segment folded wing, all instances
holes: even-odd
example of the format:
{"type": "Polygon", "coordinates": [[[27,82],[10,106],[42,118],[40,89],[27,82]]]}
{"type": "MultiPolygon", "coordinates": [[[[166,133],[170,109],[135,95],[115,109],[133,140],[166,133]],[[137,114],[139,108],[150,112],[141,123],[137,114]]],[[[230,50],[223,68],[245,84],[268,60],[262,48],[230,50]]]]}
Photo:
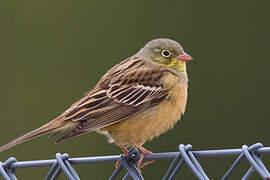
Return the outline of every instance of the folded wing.
{"type": "Polygon", "coordinates": [[[68,121],[78,122],[78,125],[65,135],[56,141],[58,142],[62,141],[70,137],[74,136],[102,128],[126,119],[160,103],[165,100],[168,95],[168,91],[161,82],[160,80],[166,72],[161,69],[154,68],[146,64],[141,59],[135,59],[122,64],[121,70],[117,67],[113,68],[111,72],[109,71],[101,80],[94,89],[87,94],[63,114],[63,118],[68,121]]]}

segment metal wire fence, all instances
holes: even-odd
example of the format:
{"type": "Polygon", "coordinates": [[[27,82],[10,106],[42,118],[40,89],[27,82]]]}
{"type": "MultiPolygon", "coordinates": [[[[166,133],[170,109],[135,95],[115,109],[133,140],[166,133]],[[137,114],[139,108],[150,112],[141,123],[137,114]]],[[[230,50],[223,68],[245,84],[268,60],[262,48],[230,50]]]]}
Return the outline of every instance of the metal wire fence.
{"type": "MultiPolygon", "coordinates": [[[[228,149],[212,150],[192,151],[192,147],[189,143],[188,145],[179,144],[179,152],[156,153],[145,156],[146,161],[147,160],[173,159],[173,160],[164,176],[161,180],[173,180],[184,163],[186,163],[194,175],[200,180],[209,180],[209,178],[205,172],[197,159],[199,157],[207,157],[230,156],[238,156],[232,165],[221,179],[222,180],[228,180],[242,159],[246,158],[250,164],[250,167],[241,180],[247,180],[252,174],[256,172],[260,175],[262,179],[270,180],[270,174],[261,159],[262,155],[265,154],[270,153],[270,147],[265,147],[259,142],[248,147],[247,145],[243,145],[241,149],[228,149]]],[[[16,180],[15,170],[19,168],[51,166],[51,167],[44,180],[55,180],[59,176],[61,172],[64,173],[69,180],[79,180],[79,177],[72,165],[79,164],[91,163],[120,161],[121,163],[118,167],[108,179],[113,180],[117,177],[122,170],[126,171],[125,176],[121,179],[125,180],[129,179],[140,180],[144,179],[142,175],[137,168],[137,163],[140,157],[139,151],[135,148],[132,148],[127,155],[90,157],[73,158],[69,158],[68,154],[64,154],[56,153],[56,159],[45,160],[25,161],[18,162],[13,156],[4,162],[0,162],[0,173],[5,180],[16,180]]]]}

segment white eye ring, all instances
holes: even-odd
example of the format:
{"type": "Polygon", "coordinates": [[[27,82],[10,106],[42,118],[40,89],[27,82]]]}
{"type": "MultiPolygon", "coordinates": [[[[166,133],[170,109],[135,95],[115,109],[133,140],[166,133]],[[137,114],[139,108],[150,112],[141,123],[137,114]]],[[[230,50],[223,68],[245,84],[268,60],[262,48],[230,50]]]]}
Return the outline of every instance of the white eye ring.
{"type": "Polygon", "coordinates": [[[169,58],[171,54],[169,50],[164,50],[161,52],[162,56],[163,56],[167,58],[168,56],[169,58]]]}

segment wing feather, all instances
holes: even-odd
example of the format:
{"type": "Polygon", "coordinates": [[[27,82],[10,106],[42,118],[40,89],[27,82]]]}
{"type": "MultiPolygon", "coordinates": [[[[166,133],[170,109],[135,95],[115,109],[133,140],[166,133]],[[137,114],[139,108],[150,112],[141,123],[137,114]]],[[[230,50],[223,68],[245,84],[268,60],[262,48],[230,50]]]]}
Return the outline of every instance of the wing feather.
{"type": "Polygon", "coordinates": [[[134,58],[121,64],[122,68],[118,67],[113,68],[105,74],[95,88],[67,110],[63,115],[64,119],[78,122],[77,126],[57,141],[59,142],[68,138],[74,136],[95,130],[102,128],[126,119],[134,115],[160,103],[168,96],[168,91],[160,81],[166,70],[151,66],[146,63],[142,60],[137,58],[134,58]]]}

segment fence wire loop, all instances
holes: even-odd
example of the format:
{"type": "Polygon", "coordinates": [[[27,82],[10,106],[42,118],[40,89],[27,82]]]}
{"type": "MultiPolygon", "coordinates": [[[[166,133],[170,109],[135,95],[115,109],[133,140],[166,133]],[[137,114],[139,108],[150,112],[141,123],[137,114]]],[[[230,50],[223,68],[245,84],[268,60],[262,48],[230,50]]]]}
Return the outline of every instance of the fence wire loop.
{"type": "Polygon", "coordinates": [[[15,169],[10,168],[13,163],[17,162],[16,158],[12,157],[11,157],[4,162],[5,163],[0,162],[0,172],[5,179],[8,180],[17,180],[16,176],[15,175],[15,169]]]}
{"type": "Polygon", "coordinates": [[[252,173],[256,171],[263,179],[268,179],[270,180],[270,176],[269,172],[266,168],[261,160],[261,154],[260,154],[256,151],[259,151],[257,150],[263,147],[263,144],[259,143],[257,143],[248,147],[247,145],[243,145],[242,148],[242,152],[237,158],[229,169],[222,178],[222,180],[227,180],[229,176],[231,176],[233,172],[239,164],[241,160],[245,157],[249,162],[251,165],[251,166],[244,176],[243,175],[242,180],[245,180],[249,178],[252,174],[252,173]]]}
{"type": "Polygon", "coordinates": [[[139,161],[140,155],[138,149],[134,147],[129,151],[127,155],[120,154],[120,164],[118,167],[113,173],[109,179],[110,180],[114,180],[119,173],[120,173],[123,168],[127,171],[126,175],[123,178],[123,180],[127,180],[130,177],[135,180],[143,180],[143,178],[137,167],[138,159],[139,161]]]}
{"type": "Polygon", "coordinates": [[[203,180],[209,180],[209,179],[205,173],[199,162],[195,157],[191,150],[192,150],[192,146],[190,144],[186,145],[180,144],[179,147],[179,153],[174,160],[170,166],[168,170],[163,178],[163,180],[170,180],[174,179],[177,173],[185,162],[198,179],[203,180]],[[180,157],[182,157],[182,158],[180,161],[180,157]]]}
{"type": "Polygon", "coordinates": [[[260,158],[260,155],[257,155],[256,150],[259,148],[263,147],[263,146],[260,142],[249,147],[247,145],[243,145],[242,148],[243,152],[245,156],[252,166],[259,174],[263,179],[270,179],[270,174],[266,167],[264,165],[260,158]]]}
{"type": "Polygon", "coordinates": [[[198,179],[205,180],[209,180],[209,179],[205,173],[199,162],[195,157],[191,150],[192,150],[192,147],[189,143],[185,148],[185,146],[181,144],[179,147],[179,150],[181,154],[182,152],[182,156],[187,164],[193,172],[197,177],[198,179]]]}
{"type": "Polygon", "coordinates": [[[54,163],[53,164],[46,177],[45,176],[45,180],[53,180],[57,178],[60,175],[61,171],[62,170],[69,180],[80,180],[79,176],[78,175],[71,165],[68,160],[68,154],[66,153],[62,155],[61,153],[57,153],[56,156],[56,162],[54,163]]]}
{"type": "MultiPolygon", "coordinates": [[[[270,153],[270,147],[265,147],[259,142],[248,147],[247,145],[243,145],[241,149],[228,149],[210,150],[192,151],[192,147],[190,144],[186,145],[180,144],[178,148],[179,152],[158,153],[150,154],[145,157],[148,160],[169,159],[173,158],[173,160],[164,176],[161,180],[174,180],[185,162],[196,178],[200,180],[210,180],[197,159],[199,157],[216,157],[221,156],[236,155],[238,156],[234,161],[232,165],[221,179],[222,180],[227,180],[235,170],[241,161],[245,158],[251,166],[241,178],[243,180],[247,180],[253,173],[257,172],[262,179],[270,180],[270,174],[261,159],[263,154],[270,153]]],[[[72,165],[86,163],[109,162],[114,162],[118,160],[120,163],[109,178],[109,180],[114,180],[123,169],[127,172],[122,179],[125,180],[131,179],[136,180],[143,180],[143,177],[137,167],[137,163],[141,156],[137,148],[131,148],[127,155],[113,156],[84,157],[78,158],[69,158],[68,154],[64,154],[56,153],[56,159],[43,160],[27,161],[18,162],[13,156],[4,162],[0,162],[0,175],[6,180],[16,180],[15,171],[18,168],[46,166],[51,167],[44,180],[56,180],[62,171],[69,180],[81,180],[72,165]]]]}
{"type": "Polygon", "coordinates": [[[45,180],[55,180],[59,175],[61,171],[59,170],[61,170],[59,166],[57,161],[55,161],[51,167],[45,178],[45,180]]]}

